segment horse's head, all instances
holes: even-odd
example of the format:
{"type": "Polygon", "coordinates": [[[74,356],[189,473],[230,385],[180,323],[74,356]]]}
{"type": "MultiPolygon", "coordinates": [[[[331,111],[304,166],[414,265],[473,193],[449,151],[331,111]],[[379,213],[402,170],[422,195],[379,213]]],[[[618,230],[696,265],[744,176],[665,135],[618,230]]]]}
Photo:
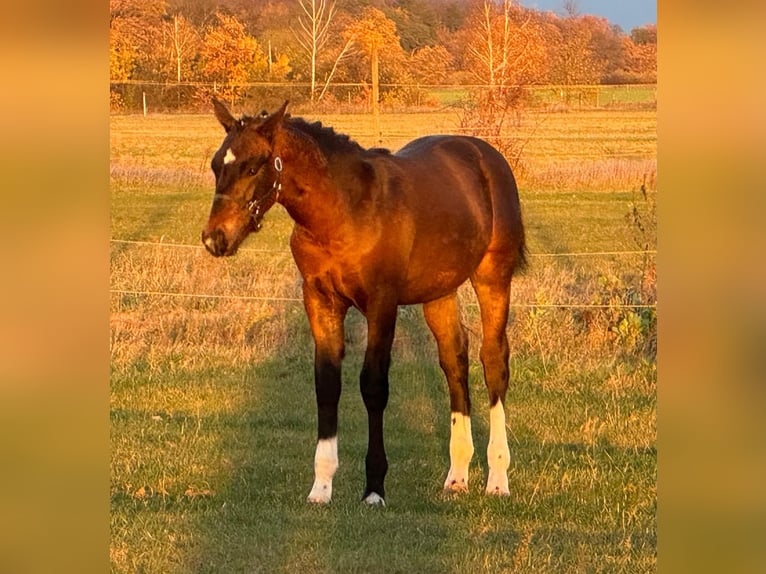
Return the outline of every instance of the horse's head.
{"type": "Polygon", "coordinates": [[[244,240],[251,232],[259,230],[264,215],[277,201],[281,187],[281,158],[274,153],[274,136],[277,128],[284,118],[287,101],[274,115],[263,112],[256,117],[245,116],[236,120],[222,103],[213,99],[215,115],[226,131],[226,137],[213,158],[211,164],[216,180],[215,194],[208,222],[202,233],[202,242],[210,253],[215,256],[233,255],[244,240]]]}

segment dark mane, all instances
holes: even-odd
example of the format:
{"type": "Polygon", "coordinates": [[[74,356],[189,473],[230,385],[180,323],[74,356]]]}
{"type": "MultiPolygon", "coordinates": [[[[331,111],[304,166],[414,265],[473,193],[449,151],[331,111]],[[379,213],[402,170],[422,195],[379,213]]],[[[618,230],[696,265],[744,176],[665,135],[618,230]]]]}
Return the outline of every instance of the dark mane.
{"type": "MultiPolygon", "coordinates": [[[[390,150],[378,147],[372,148],[366,150],[349,136],[337,132],[331,127],[323,125],[321,121],[309,122],[301,117],[293,117],[285,113],[285,118],[291,127],[296,128],[316,141],[319,146],[326,154],[331,155],[338,153],[368,152],[378,154],[391,154],[390,150]]],[[[267,111],[263,110],[256,116],[243,115],[238,121],[240,127],[260,125],[268,115],[267,111]]]]}
{"type": "Polygon", "coordinates": [[[294,117],[289,119],[290,126],[294,127],[313,138],[326,154],[356,152],[365,151],[365,149],[347,135],[338,133],[332,127],[326,127],[319,121],[311,123],[299,117],[294,117]]]}

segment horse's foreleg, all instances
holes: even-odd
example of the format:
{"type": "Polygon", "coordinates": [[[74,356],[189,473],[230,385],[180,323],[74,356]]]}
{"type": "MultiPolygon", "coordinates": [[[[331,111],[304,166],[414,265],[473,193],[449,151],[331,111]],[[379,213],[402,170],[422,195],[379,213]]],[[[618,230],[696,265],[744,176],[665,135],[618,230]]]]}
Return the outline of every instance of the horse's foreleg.
{"type": "Polygon", "coordinates": [[[451,492],[468,491],[469,466],[474,450],[471,430],[470,411],[470,401],[468,387],[468,340],[460,320],[455,293],[443,298],[423,305],[425,319],[437,342],[440,365],[446,377],[449,389],[451,430],[449,451],[450,455],[450,468],[444,484],[444,491],[451,492]]]}
{"type": "Polygon", "coordinates": [[[317,440],[314,464],[315,479],[308,498],[309,503],[329,503],[332,495],[332,480],[338,466],[337,431],[338,421],[338,407],[341,391],[341,367],[344,351],[344,335],[343,322],[347,307],[324,299],[304,286],[304,302],[315,342],[315,361],[314,371],[318,419],[317,440]]]}
{"type": "Polygon", "coordinates": [[[383,430],[383,414],[388,402],[389,390],[388,371],[396,321],[396,305],[372,309],[367,311],[368,335],[368,342],[360,379],[360,389],[368,415],[368,448],[366,458],[366,484],[362,501],[372,505],[384,505],[385,492],[384,481],[388,466],[384,445],[383,430]]]}

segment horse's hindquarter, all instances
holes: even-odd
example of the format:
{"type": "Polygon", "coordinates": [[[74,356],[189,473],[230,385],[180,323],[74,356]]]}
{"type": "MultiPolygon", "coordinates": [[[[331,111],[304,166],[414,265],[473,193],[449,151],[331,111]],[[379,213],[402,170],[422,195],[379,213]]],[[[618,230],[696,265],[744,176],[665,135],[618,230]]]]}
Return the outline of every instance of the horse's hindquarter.
{"type": "Polygon", "coordinates": [[[421,302],[452,292],[471,275],[487,251],[493,239],[493,202],[482,164],[483,160],[481,151],[471,140],[449,136],[432,136],[416,140],[396,154],[407,179],[402,191],[415,231],[410,251],[405,292],[402,297],[405,303],[421,302]]]}

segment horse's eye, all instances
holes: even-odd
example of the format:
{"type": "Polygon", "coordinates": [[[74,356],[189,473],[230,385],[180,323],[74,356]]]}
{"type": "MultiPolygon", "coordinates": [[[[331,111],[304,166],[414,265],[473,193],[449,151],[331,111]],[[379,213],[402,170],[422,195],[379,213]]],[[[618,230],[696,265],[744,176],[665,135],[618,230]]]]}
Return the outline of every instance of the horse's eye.
{"type": "Polygon", "coordinates": [[[249,165],[247,169],[247,175],[252,177],[256,175],[261,169],[265,163],[265,159],[260,159],[256,160],[252,160],[249,165]]]}

